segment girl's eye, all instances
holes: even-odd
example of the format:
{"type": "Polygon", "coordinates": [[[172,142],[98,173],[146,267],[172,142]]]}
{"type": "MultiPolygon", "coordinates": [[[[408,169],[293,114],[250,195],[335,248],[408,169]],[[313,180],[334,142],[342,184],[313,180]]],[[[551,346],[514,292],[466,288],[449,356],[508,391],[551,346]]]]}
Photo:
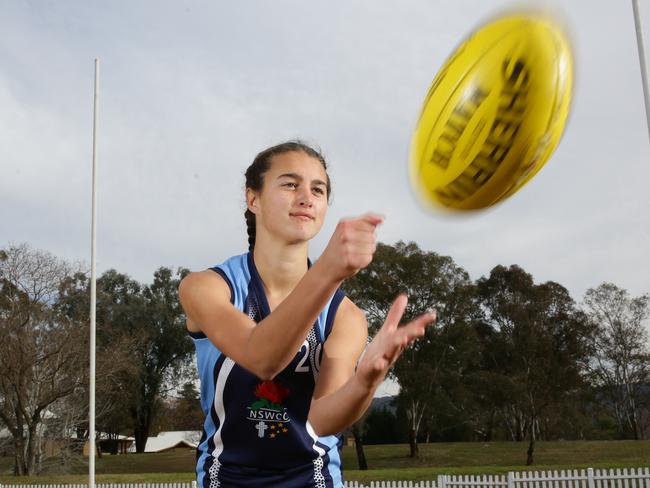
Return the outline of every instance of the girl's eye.
{"type": "Polygon", "coordinates": [[[324,190],[323,189],[319,187],[316,187],[312,190],[316,193],[320,195],[322,195],[324,194],[324,190]]]}
{"type": "Polygon", "coordinates": [[[295,183],[289,182],[291,183],[285,183],[283,186],[293,189],[297,188],[297,184],[295,183]]]}

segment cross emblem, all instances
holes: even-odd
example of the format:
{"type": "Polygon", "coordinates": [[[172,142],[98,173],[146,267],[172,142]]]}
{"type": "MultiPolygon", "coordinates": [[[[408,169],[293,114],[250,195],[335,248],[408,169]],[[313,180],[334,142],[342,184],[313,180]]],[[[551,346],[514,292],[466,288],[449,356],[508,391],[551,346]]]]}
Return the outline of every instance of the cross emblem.
{"type": "Polygon", "coordinates": [[[263,421],[259,421],[256,425],[256,428],[258,432],[258,436],[259,438],[263,438],[265,434],[265,432],[268,428],[268,427],[263,421]]]}

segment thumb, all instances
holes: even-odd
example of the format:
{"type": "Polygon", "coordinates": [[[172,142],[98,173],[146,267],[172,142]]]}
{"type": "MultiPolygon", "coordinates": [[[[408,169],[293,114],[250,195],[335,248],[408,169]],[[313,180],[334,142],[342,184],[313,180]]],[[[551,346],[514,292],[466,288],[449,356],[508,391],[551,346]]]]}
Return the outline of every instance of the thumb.
{"type": "Polygon", "coordinates": [[[372,225],[376,227],[376,226],[381,225],[384,221],[385,220],[384,216],[378,214],[372,213],[367,213],[360,216],[359,219],[372,225]]]}

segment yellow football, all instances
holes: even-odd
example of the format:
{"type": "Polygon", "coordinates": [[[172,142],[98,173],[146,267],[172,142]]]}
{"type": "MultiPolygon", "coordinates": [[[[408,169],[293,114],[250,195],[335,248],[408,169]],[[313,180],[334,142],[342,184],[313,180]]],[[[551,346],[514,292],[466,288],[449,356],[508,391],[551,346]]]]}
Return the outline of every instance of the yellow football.
{"type": "Polygon", "coordinates": [[[573,63],[571,49],[566,33],[552,17],[527,12],[508,15],[492,21],[476,30],[447,60],[435,78],[427,94],[412,140],[409,165],[412,184],[421,201],[428,207],[468,210],[485,208],[503,200],[518,190],[540,170],[556,147],[562,135],[569,112],[573,78],[573,63]]]}

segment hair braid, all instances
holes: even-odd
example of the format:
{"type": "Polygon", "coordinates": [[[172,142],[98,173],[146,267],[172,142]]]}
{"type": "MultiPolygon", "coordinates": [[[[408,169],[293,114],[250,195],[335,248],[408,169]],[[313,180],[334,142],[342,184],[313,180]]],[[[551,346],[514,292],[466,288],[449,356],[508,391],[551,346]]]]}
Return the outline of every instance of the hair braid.
{"type": "Polygon", "coordinates": [[[246,222],[247,228],[248,239],[249,249],[247,250],[251,251],[254,249],[256,233],[256,224],[255,215],[251,211],[247,209],[244,214],[246,222]]]}

